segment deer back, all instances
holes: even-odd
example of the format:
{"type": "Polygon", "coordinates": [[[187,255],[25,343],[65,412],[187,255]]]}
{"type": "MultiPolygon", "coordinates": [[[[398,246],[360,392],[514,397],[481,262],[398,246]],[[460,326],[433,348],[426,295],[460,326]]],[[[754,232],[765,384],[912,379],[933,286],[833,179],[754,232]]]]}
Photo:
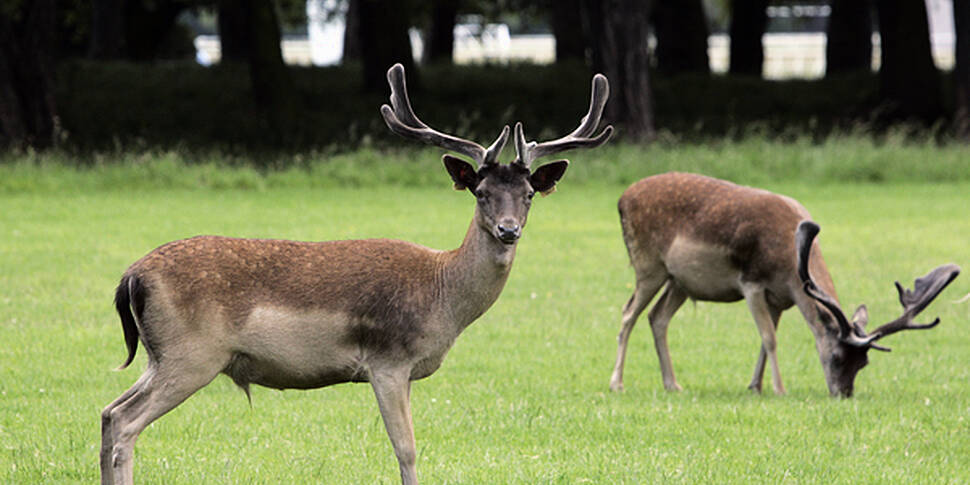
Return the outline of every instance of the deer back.
{"type": "Polygon", "coordinates": [[[295,314],[323,311],[346,316],[349,335],[362,346],[379,350],[393,344],[408,347],[421,334],[419,324],[432,310],[436,290],[435,279],[444,254],[407,242],[381,239],[354,241],[305,242],[200,236],[163,245],[133,264],[126,274],[138,277],[150,295],[149,310],[155,305],[165,305],[180,313],[179,320],[199,325],[225,325],[229,331],[243,329],[251,313],[259,308],[272,308],[295,314]]]}
{"type": "MultiPolygon", "coordinates": [[[[672,172],[645,178],[631,185],[620,198],[619,209],[624,238],[635,266],[637,260],[652,260],[666,263],[676,249],[674,243],[684,243],[679,247],[698,248],[687,250],[717,256],[718,261],[708,261],[727,270],[736,270],[744,281],[760,283],[777,288],[775,293],[789,293],[800,286],[796,273],[795,231],[801,220],[810,218],[808,211],[793,198],[700,175],[672,172]]],[[[816,242],[811,263],[820,285],[836,294],[816,242]]],[[[741,299],[740,294],[736,294],[725,300],[741,299]]],[[[793,303],[790,297],[785,297],[786,307],[793,303]]],[[[697,299],[710,299],[694,294],[697,299]]]]}

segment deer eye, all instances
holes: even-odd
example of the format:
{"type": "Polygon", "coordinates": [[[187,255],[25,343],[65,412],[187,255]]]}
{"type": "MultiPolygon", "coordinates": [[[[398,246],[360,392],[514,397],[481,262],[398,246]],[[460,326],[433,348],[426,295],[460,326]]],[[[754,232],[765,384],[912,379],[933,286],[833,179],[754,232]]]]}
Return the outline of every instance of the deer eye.
{"type": "Polygon", "coordinates": [[[526,198],[530,200],[534,197],[535,193],[535,191],[530,191],[526,194],[526,198]]]}
{"type": "Polygon", "coordinates": [[[478,200],[483,202],[487,201],[489,197],[488,193],[482,190],[478,190],[475,194],[478,200]]]}

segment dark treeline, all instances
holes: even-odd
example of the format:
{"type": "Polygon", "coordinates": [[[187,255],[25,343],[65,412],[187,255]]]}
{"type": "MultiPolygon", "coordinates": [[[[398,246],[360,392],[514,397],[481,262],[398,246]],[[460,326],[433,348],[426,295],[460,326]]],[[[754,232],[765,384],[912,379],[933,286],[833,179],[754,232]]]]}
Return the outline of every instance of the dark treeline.
{"type": "Polygon", "coordinates": [[[345,18],[344,66],[333,68],[296,68],[284,64],[279,40],[287,29],[306,24],[305,0],[34,0],[0,0],[0,146],[22,148],[152,145],[251,146],[300,149],[337,145],[350,146],[379,135],[381,127],[376,108],[386,95],[385,70],[396,61],[405,63],[413,90],[439,91],[421,99],[441,105],[442,121],[475,132],[479,125],[500,126],[511,115],[547,130],[572,124],[574,113],[582,113],[569,96],[582,100],[591,72],[604,72],[611,81],[613,94],[606,113],[626,140],[648,142],[660,131],[716,136],[744,132],[749,122],[773,131],[811,130],[814,135],[861,123],[878,130],[899,122],[914,126],[948,126],[955,137],[970,138],[970,21],[967,2],[953,0],[957,61],[952,76],[938,71],[932,60],[926,8],[924,0],[829,0],[825,79],[809,81],[763,81],[764,52],[761,40],[768,27],[767,6],[799,4],[790,0],[395,0],[342,0],[324,14],[345,18]],[[556,64],[549,66],[452,66],[455,22],[470,15],[483,20],[547,26],[556,38],[556,64]],[[203,69],[189,61],[196,54],[186,25],[208,17],[220,36],[222,59],[218,66],[203,69]],[[731,38],[728,75],[710,74],[707,34],[722,27],[731,38]],[[421,30],[425,45],[422,65],[414,66],[408,28],[421,30]],[[881,35],[881,69],[872,73],[873,32],[881,35]]]}
{"type": "MultiPolygon", "coordinates": [[[[227,149],[236,153],[246,150],[298,150],[329,148],[351,149],[363,145],[398,145],[403,143],[386,128],[377,108],[388,100],[385,93],[363,93],[360,65],[319,68],[294,68],[289,71],[300,94],[300,108],[292,119],[286,146],[280,147],[266,134],[267,128],[250,99],[246,66],[221,66],[214,68],[186,65],[159,68],[142,64],[67,62],[60,65],[56,92],[66,140],[62,147],[86,151],[117,148],[186,147],[227,149]]],[[[765,81],[751,77],[684,75],[654,77],[651,87],[656,98],[651,111],[659,131],[689,142],[757,134],[780,137],[806,134],[822,138],[830,133],[874,129],[864,116],[878,92],[878,77],[870,74],[842,76],[814,81],[765,81]]],[[[588,107],[590,69],[578,62],[547,65],[475,66],[421,66],[421,93],[411,92],[422,120],[440,130],[485,142],[494,139],[502,125],[523,121],[531,138],[553,138],[571,130],[588,107]]],[[[613,103],[618,103],[614,86],[613,103]]]]}

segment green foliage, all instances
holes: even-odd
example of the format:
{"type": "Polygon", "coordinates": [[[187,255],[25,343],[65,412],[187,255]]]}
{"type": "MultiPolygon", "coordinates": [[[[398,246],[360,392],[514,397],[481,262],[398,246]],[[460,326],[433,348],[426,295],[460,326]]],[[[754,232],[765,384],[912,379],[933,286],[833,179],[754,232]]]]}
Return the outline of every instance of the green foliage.
{"type": "MultiPolygon", "coordinates": [[[[607,392],[621,309],[634,283],[616,219],[620,174],[599,174],[608,184],[583,183],[591,166],[607,167],[590,152],[577,157],[558,193],[536,200],[508,285],[496,305],[460,337],[439,372],[415,384],[412,394],[420,476],[425,483],[967,483],[970,477],[963,457],[970,455],[970,368],[967,364],[970,303],[951,303],[970,291],[970,279],[962,275],[925,312],[943,319],[936,329],[890,337],[891,354],[871,353],[872,364],[859,375],[854,399],[829,399],[810,332],[794,309],[781,320],[779,358],[789,396],[753,395],[745,390],[760,342],[745,305],[701,303],[681,308],[668,335],[682,394],[663,392],[646,320],[633,332],[623,395],[607,392]]],[[[444,250],[459,245],[472,212],[472,196],[452,191],[431,151],[399,153],[389,165],[380,153],[367,151],[337,164],[293,161],[300,168],[264,173],[243,166],[214,174],[233,158],[180,160],[178,154],[124,155],[73,169],[66,159],[22,162],[13,168],[39,179],[34,189],[0,193],[0,483],[96,483],[100,409],[133,383],[145,365],[143,348],[129,370],[113,371],[126,355],[120,328],[110,300],[124,267],[162,242],[203,233],[312,240],[393,236],[444,250]],[[361,189],[323,182],[331,176],[360,181],[361,189]],[[416,179],[393,180],[416,169],[416,179]]],[[[252,408],[228,378],[221,377],[144,432],[136,446],[135,473],[138,483],[398,483],[398,469],[369,387],[351,384],[307,392],[254,388],[252,408]]],[[[959,184],[768,182],[765,187],[800,199],[822,225],[820,240],[843,303],[868,303],[874,325],[895,317],[899,311],[892,280],[908,284],[937,264],[953,261],[967,267],[969,185],[959,184]]],[[[858,147],[818,148],[814,155],[787,153],[768,141],[740,144],[760,161],[741,164],[738,176],[757,181],[756,169],[785,174],[777,157],[839,168],[842,150],[875,160],[882,149],[860,141],[858,147]]],[[[664,150],[652,148],[639,163],[632,147],[615,147],[612,154],[649,172],[664,150]]],[[[737,145],[726,144],[705,163],[741,163],[737,145]]],[[[686,147],[679,164],[708,152],[699,147],[686,147]]],[[[933,150],[916,147],[919,157],[933,157],[933,150]]],[[[888,152],[908,149],[902,144],[885,148],[888,152]]]]}
{"type": "MultiPolygon", "coordinates": [[[[276,151],[280,146],[253,103],[246,66],[203,67],[188,63],[129,64],[74,61],[60,65],[55,93],[65,135],[62,145],[70,150],[141,149],[217,149],[233,153],[255,150],[276,151]]],[[[778,82],[717,76],[680,76],[673,78],[657,77],[653,83],[657,126],[678,138],[707,140],[724,136],[743,137],[755,132],[784,139],[794,133],[809,133],[819,138],[854,128],[856,122],[865,122],[878,85],[874,76],[851,76],[834,80],[778,82]]],[[[528,137],[541,139],[559,136],[572,130],[588,106],[590,74],[585,66],[574,64],[543,66],[513,64],[508,66],[428,66],[409,74],[412,103],[422,119],[436,128],[480,141],[485,146],[495,138],[503,125],[523,121],[528,137]]],[[[367,95],[361,92],[359,66],[323,68],[290,68],[302,101],[282,142],[289,151],[408,145],[388,132],[377,108],[387,101],[387,94],[367,95]]]]}

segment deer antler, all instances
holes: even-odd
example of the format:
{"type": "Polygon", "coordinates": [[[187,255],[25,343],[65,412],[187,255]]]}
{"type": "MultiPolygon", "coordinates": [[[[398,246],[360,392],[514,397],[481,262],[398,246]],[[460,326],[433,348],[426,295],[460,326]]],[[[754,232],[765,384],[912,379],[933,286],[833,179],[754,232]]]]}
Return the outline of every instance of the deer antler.
{"type": "Polygon", "coordinates": [[[392,131],[400,136],[413,139],[467,156],[474,160],[480,168],[489,165],[497,163],[497,158],[506,144],[510,130],[508,124],[504,127],[500,135],[487,149],[472,141],[460,138],[434,130],[417,118],[411,106],[408,96],[406,85],[404,67],[398,62],[388,70],[387,77],[391,90],[390,102],[392,106],[385,104],[380,107],[381,113],[387,125],[392,131]]]}
{"type": "Polygon", "coordinates": [[[837,320],[841,331],[840,338],[843,342],[859,347],[867,347],[885,351],[891,350],[874,343],[878,340],[901,330],[932,328],[940,322],[939,317],[929,324],[917,324],[912,319],[929,305],[950,282],[957,277],[960,271],[959,265],[951,264],[939,266],[923,277],[915,280],[914,290],[905,290],[899,282],[895,283],[904,312],[899,318],[878,328],[870,334],[866,334],[864,330],[850,323],[835,300],[818,288],[808,273],[808,261],[812,242],[819,231],[819,226],[812,221],[803,221],[799,224],[796,234],[796,245],[798,252],[798,271],[806,293],[827,308],[837,320]]]}
{"type": "Polygon", "coordinates": [[[796,231],[796,246],[798,258],[798,273],[806,293],[825,307],[831,313],[838,323],[840,328],[840,339],[857,346],[867,346],[867,342],[862,344],[859,333],[864,333],[849,322],[837,301],[818,287],[810,275],[808,266],[812,243],[820,230],[817,224],[809,220],[805,220],[800,222],[796,231]]]}
{"type": "Polygon", "coordinates": [[[515,163],[519,163],[529,168],[534,160],[551,154],[576,148],[593,148],[606,142],[611,136],[613,132],[612,125],[607,126],[598,136],[592,136],[600,122],[603,110],[609,96],[609,84],[607,78],[601,74],[593,76],[590,106],[586,115],[581,119],[580,124],[573,132],[559,139],[538,143],[534,141],[526,142],[521,121],[515,125],[515,145],[517,153],[517,159],[515,163]]]}
{"type": "Polygon", "coordinates": [[[960,273],[960,267],[954,264],[948,264],[937,267],[925,276],[915,280],[913,290],[904,289],[898,281],[894,283],[899,294],[900,302],[904,309],[903,315],[892,322],[882,325],[867,336],[871,341],[875,341],[899,331],[913,329],[927,329],[935,326],[941,321],[938,317],[928,324],[919,324],[914,322],[913,318],[929,305],[949,283],[953,281],[960,273]]]}

